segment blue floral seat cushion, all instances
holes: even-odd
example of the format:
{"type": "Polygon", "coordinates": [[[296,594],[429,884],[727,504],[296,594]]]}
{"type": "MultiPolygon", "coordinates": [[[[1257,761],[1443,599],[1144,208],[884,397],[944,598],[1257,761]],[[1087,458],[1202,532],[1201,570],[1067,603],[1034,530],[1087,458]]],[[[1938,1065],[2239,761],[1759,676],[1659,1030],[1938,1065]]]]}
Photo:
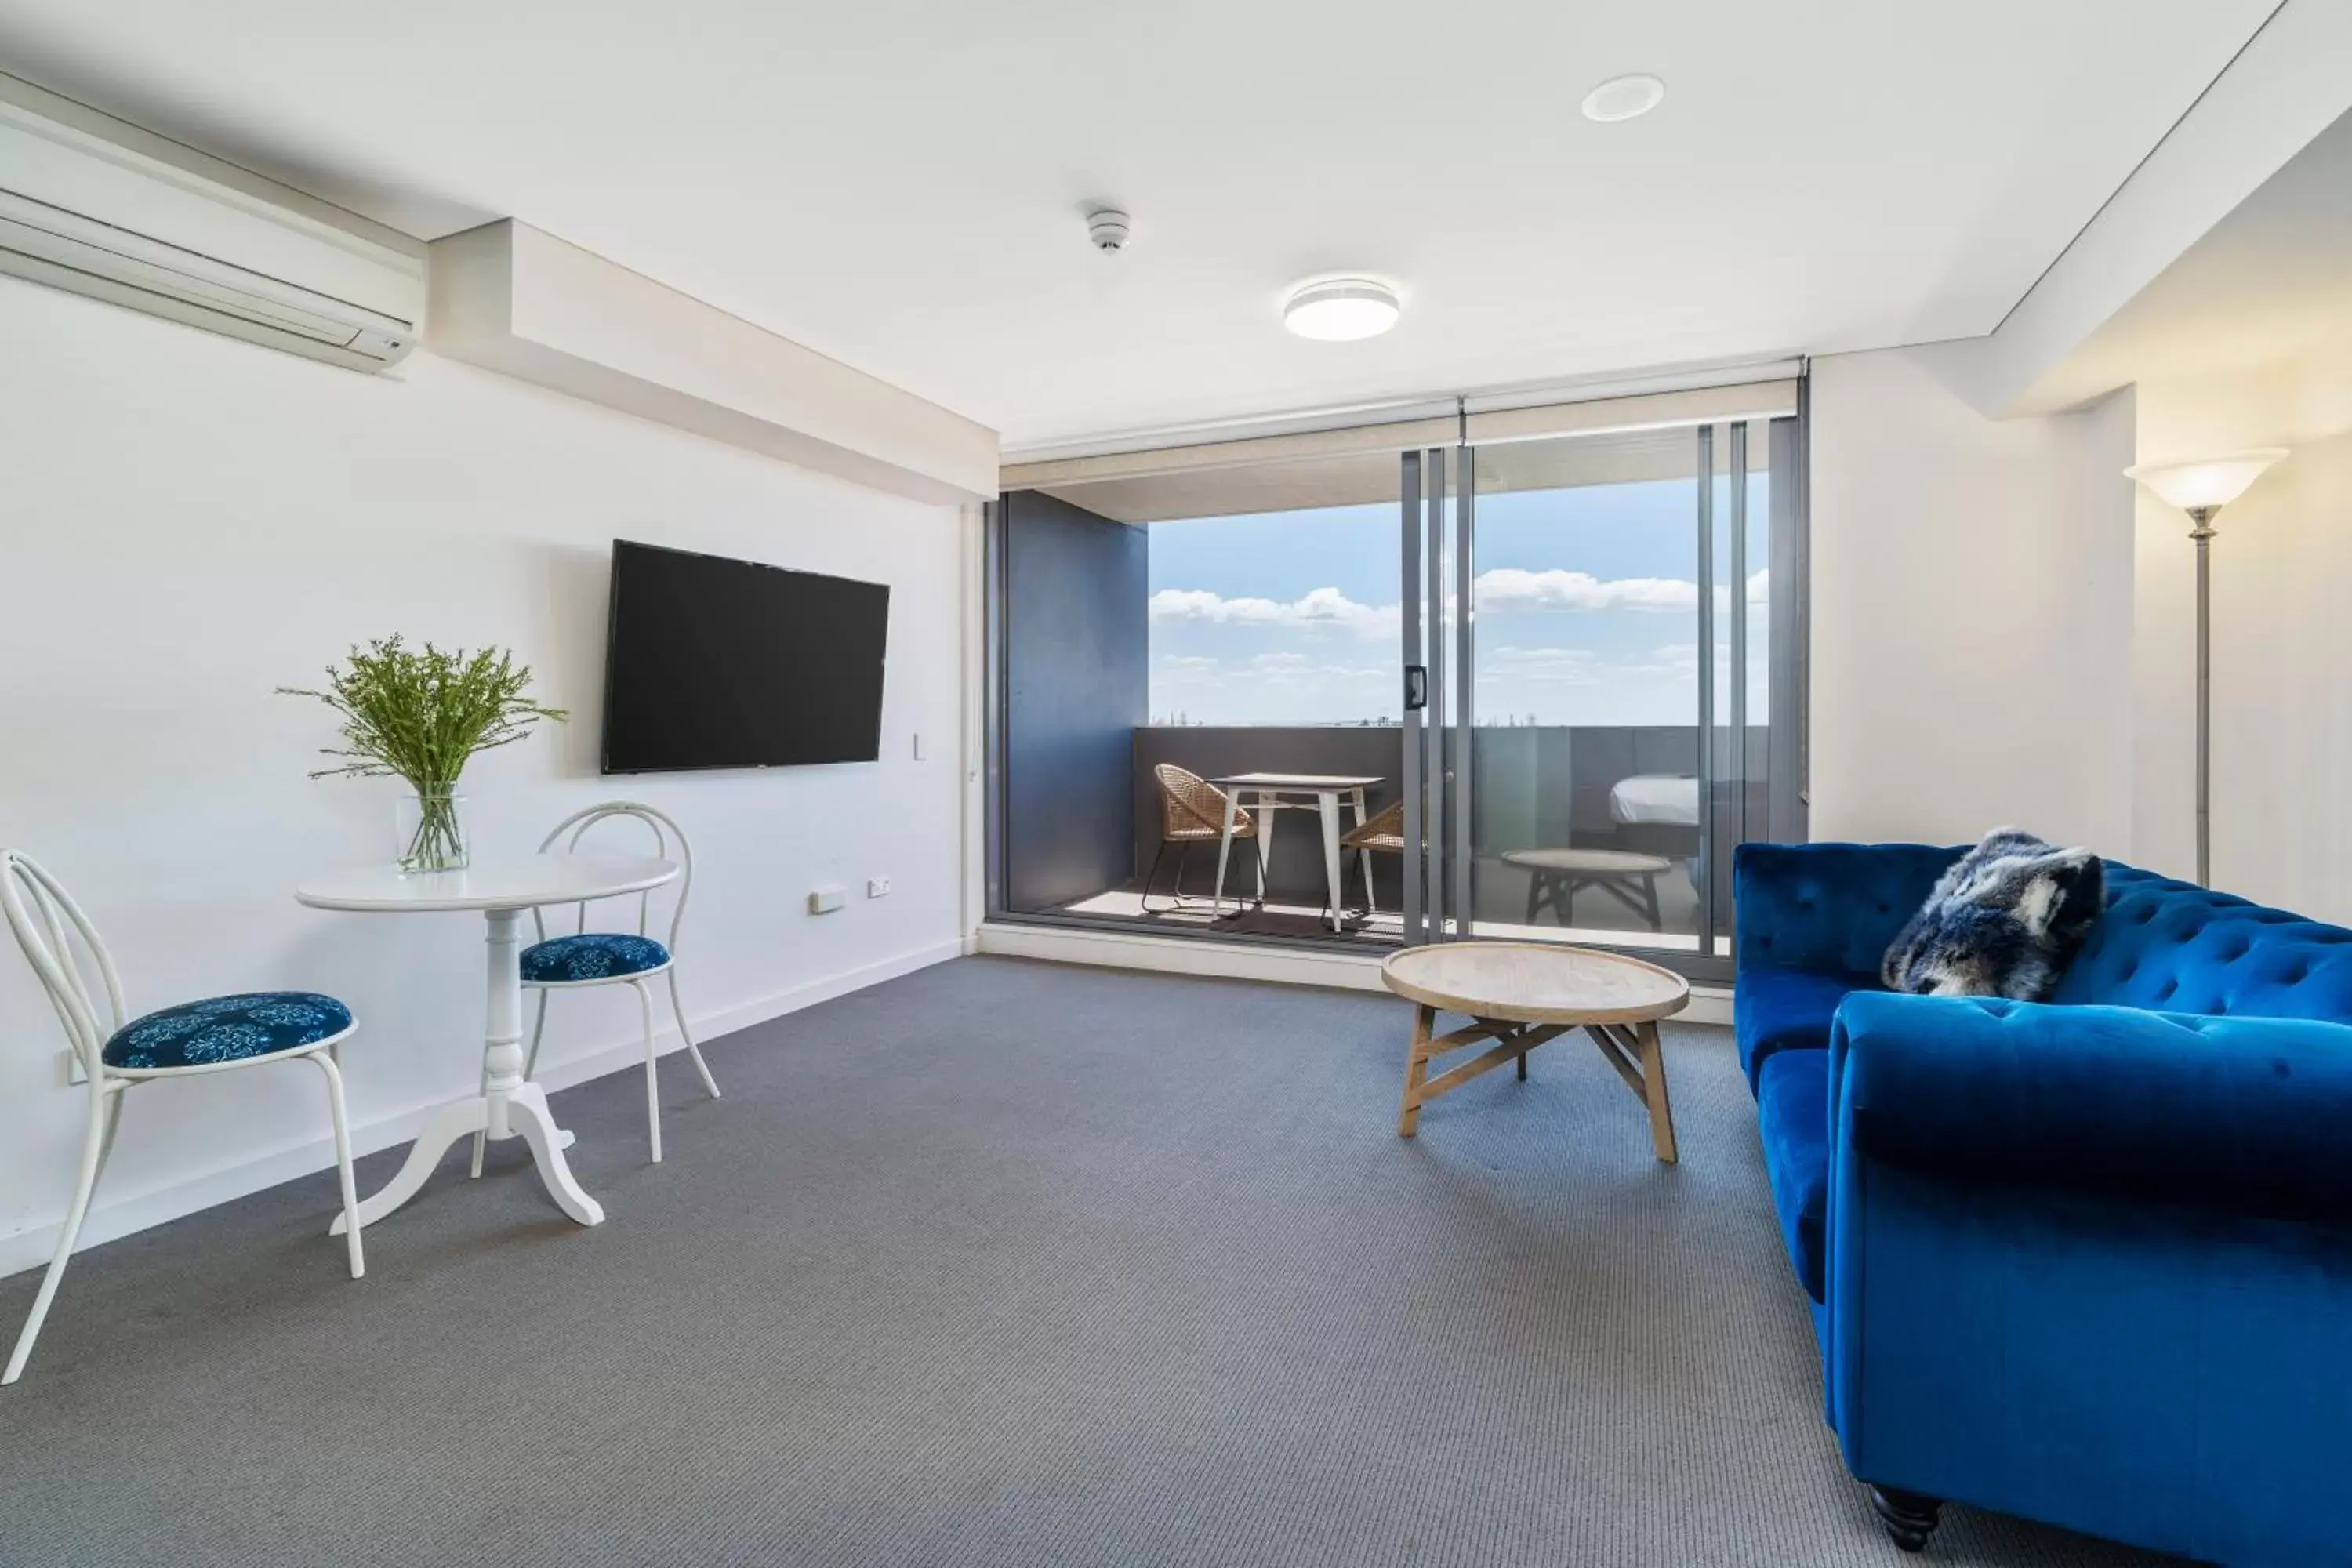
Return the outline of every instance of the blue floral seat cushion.
{"type": "Polygon", "coordinates": [[[520,978],[530,984],[560,984],[605,979],[660,969],[671,962],[671,954],[661,942],[637,935],[616,933],[583,933],[550,939],[525,949],[520,958],[520,978]]]}
{"type": "Polygon", "coordinates": [[[342,1002],[321,994],[283,991],[233,994],[205,999],[150,1013],[127,1024],[107,1041],[100,1057],[108,1066],[134,1070],[153,1070],[205,1066],[268,1055],[311,1045],[341,1034],[352,1026],[352,1015],[342,1002]]]}

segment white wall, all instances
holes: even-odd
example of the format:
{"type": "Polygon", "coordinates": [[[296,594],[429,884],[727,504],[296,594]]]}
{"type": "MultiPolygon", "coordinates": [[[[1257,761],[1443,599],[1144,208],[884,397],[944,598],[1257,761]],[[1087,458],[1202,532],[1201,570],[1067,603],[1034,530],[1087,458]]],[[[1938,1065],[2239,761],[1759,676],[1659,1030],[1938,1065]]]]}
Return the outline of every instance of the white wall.
{"type": "Polygon", "coordinates": [[[2133,688],[2134,496],[2120,471],[2134,460],[2135,418],[2128,393],[2079,414],[1989,421],[1951,393],[1917,353],[1892,351],[1815,359],[1811,384],[1811,836],[1820,839],[1969,841],[2006,824],[2116,856],[2130,848],[2133,688]]]}
{"type": "MultiPolygon", "coordinates": [[[[290,889],[307,871],[389,854],[392,783],[305,779],[332,729],[325,708],[272,693],[278,684],[309,684],[353,641],[396,631],[447,644],[510,646],[537,670],[536,694],[575,712],[572,724],[477,760],[463,781],[478,847],[523,852],[562,814],[599,799],[634,795],[669,810],[695,835],[698,876],[681,947],[688,1006],[707,1030],[730,1027],[956,952],[961,936],[963,655],[967,521],[954,509],[884,496],[420,353],[395,377],[370,378],[0,279],[0,839],[40,858],[79,895],[112,944],[136,1011],[226,989],[303,985],[345,997],[362,1023],[345,1061],[362,1150],[403,1141],[426,1109],[470,1089],[480,1059],[482,930],[475,917],[342,916],[298,908],[290,889]],[[609,542],[617,536],[888,582],[894,589],[882,761],[871,765],[601,780],[595,773],[609,542]],[[888,872],[895,893],[820,919],[803,913],[808,889],[888,872]]],[[[259,1070],[140,1090],[133,1100],[87,1237],[102,1237],[329,1163],[316,1074],[259,1070]]],[[[23,964],[0,951],[0,1270],[42,1260],[68,1194],[85,1092],[63,1087],[57,1026],[23,964]]],[[[625,1062],[635,1005],[625,993],[560,999],[541,1073],[557,1084],[625,1062]]]]}
{"type": "Polygon", "coordinates": [[[2213,867],[2215,884],[2261,901],[2352,925],[2352,435],[2306,446],[2220,516],[2214,551],[2213,867]]]}

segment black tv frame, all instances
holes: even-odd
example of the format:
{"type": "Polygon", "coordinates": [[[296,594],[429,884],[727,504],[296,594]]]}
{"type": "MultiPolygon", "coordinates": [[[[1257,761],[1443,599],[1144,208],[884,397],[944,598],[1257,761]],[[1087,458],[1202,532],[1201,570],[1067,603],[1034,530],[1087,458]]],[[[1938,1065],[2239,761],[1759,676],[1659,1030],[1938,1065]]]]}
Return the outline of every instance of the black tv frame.
{"type": "Polygon", "coordinates": [[[605,657],[598,741],[600,776],[626,777],[665,773],[750,771],[866,764],[880,760],[879,717],[875,757],[803,763],[730,762],[616,769],[611,765],[608,742],[615,663],[613,656],[618,626],[619,588],[618,552],[623,548],[696,558],[795,576],[880,590],[883,599],[885,689],[887,692],[889,584],[838,575],[615,537],[609,555],[605,657]]]}

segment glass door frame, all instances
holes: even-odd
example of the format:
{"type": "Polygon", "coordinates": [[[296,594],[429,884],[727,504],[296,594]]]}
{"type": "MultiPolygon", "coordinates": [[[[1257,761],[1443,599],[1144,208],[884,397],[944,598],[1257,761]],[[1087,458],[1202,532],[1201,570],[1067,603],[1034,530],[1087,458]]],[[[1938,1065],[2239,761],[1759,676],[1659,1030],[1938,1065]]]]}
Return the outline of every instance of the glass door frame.
{"type": "MultiPolygon", "coordinates": [[[[1698,662],[1696,730],[1700,840],[1695,948],[1643,943],[1637,931],[1610,945],[1706,982],[1727,982],[1734,969],[1727,920],[1730,847],[1752,837],[1799,842],[1806,837],[1808,622],[1807,385],[1801,378],[1794,414],[1694,423],[1698,662]],[[1764,436],[1769,514],[1764,813],[1752,820],[1748,787],[1749,486],[1753,434],[1764,436]],[[1724,487],[1726,609],[1720,639],[1728,646],[1728,681],[1717,702],[1717,487],[1724,487]]],[[[1465,442],[1402,453],[1400,493],[1404,824],[1404,944],[1474,938],[1477,629],[1475,605],[1477,447],[1465,442]]]]}

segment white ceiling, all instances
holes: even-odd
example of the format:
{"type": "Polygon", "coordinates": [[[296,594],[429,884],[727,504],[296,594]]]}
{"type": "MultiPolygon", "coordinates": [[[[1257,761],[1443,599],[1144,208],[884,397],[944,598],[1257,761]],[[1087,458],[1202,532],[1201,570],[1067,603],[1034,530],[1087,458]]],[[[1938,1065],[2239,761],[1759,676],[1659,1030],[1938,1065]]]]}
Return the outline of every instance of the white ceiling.
{"type": "Polygon", "coordinates": [[[1865,0],[1459,1],[1441,8],[1393,0],[408,0],[389,8],[306,0],[0,0],[0,66],[429,237],[499,216],[521,218],[1000,428],[1013,447],[1248,414],[1986,333],[2263,22],[2277,0],[1989,0],[1930,8],[1865,0]],[[1288,283],[1328,269],[1371,270],[1399,281],[1409,303],[1402,327],[1366,344],[1307,344],[1280,331],[1276,306],[1288,283]],[[1666,79],[1664,107],[1640,121],[1598,126],[1577,112],[1594,82],[1633,69],[1666,79]],[[1092,253],[1080,212],[1103,197],[1130,209],[1136,235],[1123,256],[1092,253]]]}
{"type": "Polygon", "coordinates": [[[2347,115],[2317,137],[2116,312],[2035,389],[2041,400],[2061,406],[2085,401],[2128,383],[2221,375],[2308,361],[2326,365],[2341,379],[2352,367],[2352,115],[2347,115]]]}

